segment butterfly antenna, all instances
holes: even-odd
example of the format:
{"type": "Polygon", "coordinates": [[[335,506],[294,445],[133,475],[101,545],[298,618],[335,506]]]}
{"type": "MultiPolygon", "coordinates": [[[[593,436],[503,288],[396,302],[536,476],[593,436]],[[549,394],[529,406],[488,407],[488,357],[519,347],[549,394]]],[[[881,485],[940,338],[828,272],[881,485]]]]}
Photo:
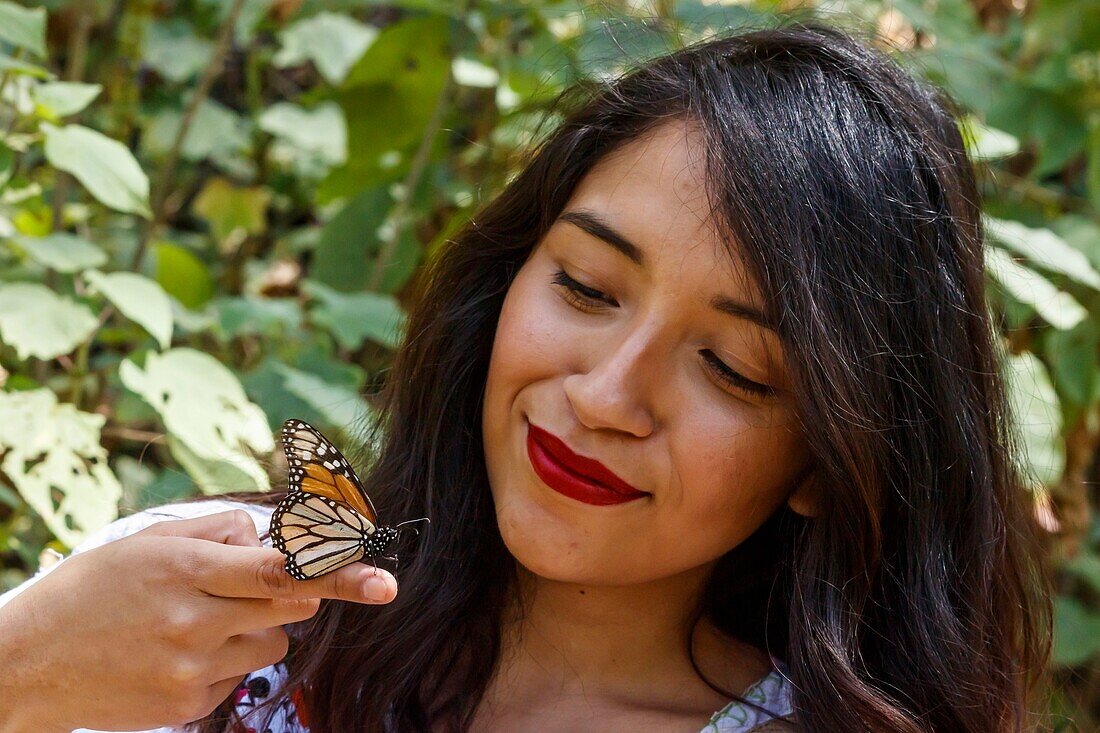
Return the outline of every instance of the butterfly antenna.
{"type": "MultiPolygon", "coordinates": [[[[405,525],[411,524],[416,522],[425,521],[430,523],[430,519],[426,518],[422,518],[414,520],[408,520],[395,525],[395,528],[399,531],[403,531],[401,528],[405,525]]],[[[414,527],[409,527],[417,536],[419,536],[419,531],[414,527]]]]}
{"type": "Polygon", "coordinates": [[[422,518],[413,520],[408,520],[395,525],[395,528],[399,528],[404,525],[422,521],[426,521],[430,523],[430,519],[426,517],[422,518]]]}

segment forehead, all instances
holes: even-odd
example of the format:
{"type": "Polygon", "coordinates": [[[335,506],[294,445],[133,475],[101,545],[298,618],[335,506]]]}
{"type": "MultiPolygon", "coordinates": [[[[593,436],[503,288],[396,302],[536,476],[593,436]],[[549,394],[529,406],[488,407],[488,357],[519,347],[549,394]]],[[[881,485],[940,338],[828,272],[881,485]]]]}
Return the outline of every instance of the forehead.
{"type": "Polygon", "coordinates": [[[662,124],[601,159],[578,184],[565,210],[580,208],[594,211],[645,253],[648,266],[655,271],[668,270],[678,278],[704,277],[712,290],[729,293],[758,306],[761,302],[759,291],[743,264],[736,245],[719,227],[712,213],[710,199],[707,193],[703,137],[696,125],[684,119],[662,124]]]}

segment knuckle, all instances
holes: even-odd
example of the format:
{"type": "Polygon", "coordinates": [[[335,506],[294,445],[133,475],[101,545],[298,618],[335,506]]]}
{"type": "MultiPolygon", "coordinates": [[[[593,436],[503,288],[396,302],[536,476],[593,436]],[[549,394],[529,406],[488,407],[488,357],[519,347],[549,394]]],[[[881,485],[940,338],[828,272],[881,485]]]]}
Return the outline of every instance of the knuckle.
{"type": "Polygon", "coordinates": [[[203,688],[202,684],[204,671],[203,665],[196,660],[181,654],[171,663],[166,671],[169,680],[177,691],[185,698],[191,697],[190,693],[203,688]]]}
{"type": "Polygon", "coordinates": [[[179,605],[168,611],[163,622],[163,627],[169,638],[186,638],[198,630],[200,619],[195,612],[184,605],[179,605]]]}
{"type": "Polygon", "coordinates": [[[272,555],[256,566],[256,582],[260,589],[272,595],[276,595],[283,591],[287,588],[289,576],[283,568],[281,555],[277,556],[272,555]]]}
{"type": "Polygon", "coordinates": [[[243,537],[256,536],[256,526],[254,521],[249,513],[242,509],[235,509],[230,511],[230,520],[233,531],[236,535],[243,537]]]}

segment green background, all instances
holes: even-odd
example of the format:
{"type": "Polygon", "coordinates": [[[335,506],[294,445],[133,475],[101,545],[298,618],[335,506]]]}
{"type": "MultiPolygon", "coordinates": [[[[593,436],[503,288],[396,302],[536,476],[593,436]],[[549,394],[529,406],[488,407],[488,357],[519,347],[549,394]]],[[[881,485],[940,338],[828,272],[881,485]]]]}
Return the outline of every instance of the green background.
{"type": "Polygon", "coordinates": [[[373,400],[404,327],[408,286],[419,265],[519,168],[528,145],[554,127],[553,98],[573,82],[607,78],[638,62],[718,32],[774,25],[783,17],[816,18],[877,38],[906,67],[944,87],[967,111],[961,122],[984,195],[990,300],[1003,341],[1037,514],[1049,531],[1058,590],[1051,713],[1054,730],[1100,730],[1100,523],[1097,519],[1100,277],[1100,4],[1092,0],[855,0],[824,4],[789,2],[515,2],[416,0],[393,4],[331,0],[78,0],[32,5],[0,1],[0,590],[14,587],[36,569],[45,547],[65,552],[89,533],[125,513],[200,493],[268,489],[279,469],[271,433],[288,417],[304,417],[347,446],[373,417],[373,400]]]}

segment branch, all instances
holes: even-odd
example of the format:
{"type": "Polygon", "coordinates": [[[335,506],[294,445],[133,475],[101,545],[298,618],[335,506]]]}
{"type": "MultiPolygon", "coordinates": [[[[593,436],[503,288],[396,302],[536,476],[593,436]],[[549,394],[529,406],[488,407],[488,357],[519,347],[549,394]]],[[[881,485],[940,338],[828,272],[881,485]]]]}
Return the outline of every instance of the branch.
{"type": "Polygon", "coordinates": [[[153,192],[152,204],[153,218],[144,228],[142,237],[134,254],[131,269],[138,270],[152,235],[166,219],[165,205],[172,185],[184,141],[199,107],[208,97],[214,81],[221,71],[232,42],[235,26],[245,0],[234,0],[220,28],[216,46],[201,76],[197,87],[186,107],[176,135],[170,148],[153,192]]]}
{"type": "Polygon", "coordinates": [[[403,196],[397,203],[392,214],[394,222],[378,253],[368,286],[371,291],[378,291],[382,280],[384,269],[395,253],[415,191],[426,169],[433,140],[441,128],[444,115],[454,85],[453,76],[449,72],[430,119],[426,126],[409,170],[403,182],[403,196]]]}

